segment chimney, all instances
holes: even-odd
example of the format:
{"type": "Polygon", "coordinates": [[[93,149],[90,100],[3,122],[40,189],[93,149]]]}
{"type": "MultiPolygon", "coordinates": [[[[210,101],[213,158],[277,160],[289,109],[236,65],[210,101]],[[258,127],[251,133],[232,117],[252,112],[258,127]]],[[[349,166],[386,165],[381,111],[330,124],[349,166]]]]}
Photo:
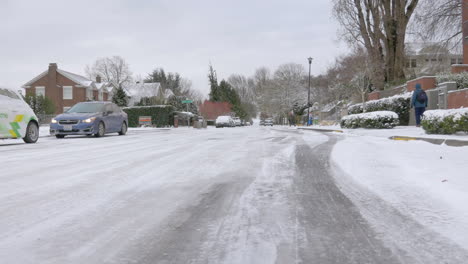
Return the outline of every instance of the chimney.
{"type": "Polygon", "coordinates": [[[45,91],[45,95],[52,99],[53,101],[58,102],[60,102],[56,105],[57,109],[63,109],[63,105],[61,104],[62,92],[57,87],[57,70],[58,68],[57,63],[49,63],[49,68],[47,76],[47,83],[45,91]]]}
{"type": "Polygon", "coordinates": [[[101,83],[101,77],[102,76],[98,75],[96,77],[96,83],[101,83]]]}

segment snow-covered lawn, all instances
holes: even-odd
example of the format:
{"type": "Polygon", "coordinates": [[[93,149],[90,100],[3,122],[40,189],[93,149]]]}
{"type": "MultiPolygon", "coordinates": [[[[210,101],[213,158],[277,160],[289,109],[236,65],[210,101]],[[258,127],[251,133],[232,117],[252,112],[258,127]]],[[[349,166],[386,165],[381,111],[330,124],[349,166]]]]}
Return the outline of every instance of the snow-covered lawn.
{"type": "MultiPolygon", "coordinates": [[[[468,147],[455,147],[441,146],[419,141],[397,142],[378,137],[391,135],[386,131],[353,130],[346,133],[360,136],[345,135],[344,140],[338,142],[332,153],[332,163],[336,165],[335,169],[336,178],[350,197],[354,197],[355,202],[362,205],[362,211],[366,212],[366,200],[373,199],[366,196],[366,191],[379,197],[390,204],[400,212],[413,218],[423,225],[451,239],[463,248],[468,249],[468,147]],[[363,191],[353,191],[353,184],[363,191]]],[[[411,128],[396,128],[394,135],[416,135],[420,136],[419,129],[411,128]]],[[[366,215],[378,214],[378,208],[372,208],[377,210],[366,215]]],[[[369,221],[378,221],[369,216],[369,221]]],[[[380,230],[384,232],[389,230],[380,230]]]]}

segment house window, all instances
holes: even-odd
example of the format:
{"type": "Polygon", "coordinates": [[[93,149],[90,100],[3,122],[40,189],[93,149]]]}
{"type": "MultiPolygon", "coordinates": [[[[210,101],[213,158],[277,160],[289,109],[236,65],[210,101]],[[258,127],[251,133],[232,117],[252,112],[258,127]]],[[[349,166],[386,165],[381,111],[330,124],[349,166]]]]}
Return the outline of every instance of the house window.
{"type": "Polygon", "coordinates": [[[458,58],[458,64],[463,64],[463,58],[458,58]]]}
{"type": "Polygon", "coordinates": [[[102,88],[99,92],[98,98],[99,96],[99,101],[103,101],[103,93],[102,88]]]}
{"type": "Polygon", "coordinates": [[[415,59],[411,59],[411,68],[416,68],[417,66],[417,60],[415,59]]]}
{"type": "Polygon", "coordinates": [[[451,58],[451,65],[456,64],[457,64],[457,59],[453,58],[451,58]]]}
{"type": "Polygon", "coordinates": [[[63,86],[63,99],[67,99],[68,100],[73,99],[73,87],[71,86],[63,86]]]}
{"type": "Polygon", "coordinates": [[[43,86],[38,86],[34,89],[36,89],[36,96],[45,96],[45,87],[43,86]]]}

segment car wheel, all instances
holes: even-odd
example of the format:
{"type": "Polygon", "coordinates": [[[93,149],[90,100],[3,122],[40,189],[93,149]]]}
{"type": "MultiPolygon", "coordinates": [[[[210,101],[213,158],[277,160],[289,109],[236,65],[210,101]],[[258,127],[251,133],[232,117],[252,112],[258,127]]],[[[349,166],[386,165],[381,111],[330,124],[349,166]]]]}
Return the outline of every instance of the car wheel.
{"type": "Polygon", "coordinates": [[[120,130],[119,135],[125,135],[127,131],[127,126],[126,122],[123,122],[121,128],[121,132],[120,130]]]}
{"type": "Polygon", "coordinates": [[[26,134],[24,138],[23,139],[25,143],[36,143],[39,137],[39,130],[38,125],[34,122],[29,122],[26,130],[26,134]]]}
{"type": "Polygon", "coordinates": [[[105,135],[105,127],[103,122],[101,121],[98,125],[98,130],[96,134],[95,133],[95,137],[101,137],[105,135]]]}
{"type": "Polygon", "coordinates": [[[60,139],[65,137],[65,135],[55,135],[57,139],[58,137],[60,139]]]}

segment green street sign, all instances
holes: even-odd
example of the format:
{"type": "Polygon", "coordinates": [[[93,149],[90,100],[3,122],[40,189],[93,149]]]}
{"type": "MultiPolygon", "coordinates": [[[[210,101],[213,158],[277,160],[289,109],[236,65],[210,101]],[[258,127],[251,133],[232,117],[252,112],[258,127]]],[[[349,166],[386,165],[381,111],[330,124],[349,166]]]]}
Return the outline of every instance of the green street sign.
{"type": "Polygon", "coordinates": [[[193,100],[183,100],[182,103],[185,104],[193,103],[193,100]]]}

